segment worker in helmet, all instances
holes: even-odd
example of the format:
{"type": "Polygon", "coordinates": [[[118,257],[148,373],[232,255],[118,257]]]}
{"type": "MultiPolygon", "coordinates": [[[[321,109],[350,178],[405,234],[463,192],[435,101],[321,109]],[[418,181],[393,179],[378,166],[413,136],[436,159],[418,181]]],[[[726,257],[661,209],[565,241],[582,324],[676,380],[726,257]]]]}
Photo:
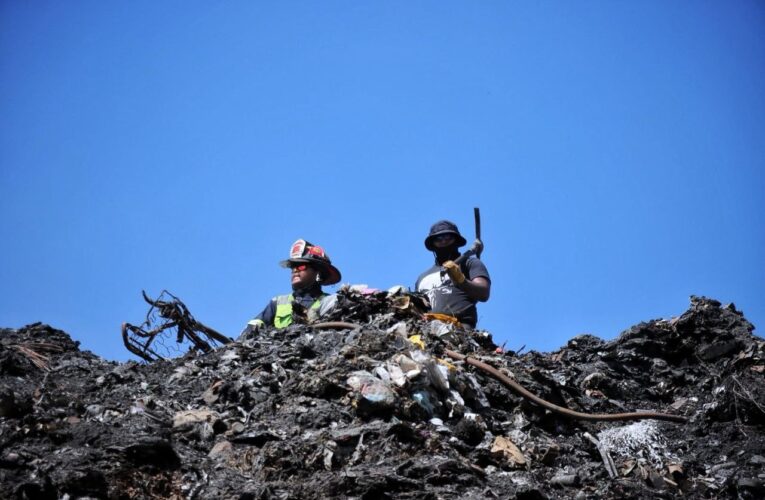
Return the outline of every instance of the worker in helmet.
{"type": "Polygon", "coordinates": [[[466,241],[452,221],[442,220],[432,225],[429,233],[424,242],[426,248],[434,253],[435,261],[434,265],[418,277],[415,287],[416,291],[426,293],[431,304],[431,312],[444,314],[455,317],[461,323],[474,328],[477,322],[477,302],[484,302],[489,299],[491,283],[487,268],[477,256],[473,255],[460,264],[454,262],[460,255],[459,248],[465,245],[466,241]]]}
{"type": "Polygon", "coordinates": [[[292,245],[289,259],[282,261],[280,265],[291,270],[291,279],[292,293],[274,297],[260,314],[248,322],[239,338],[244,338],[254,335],[258,330],[267,325],[282,329],[293,323],[293,304],[298,304],[312,316],[317,316],[326,312],[334,302],[334,296],[322,292],[322,285],[330,285],[338,283],[341,279],[340,271],[332,264],[330,259],[322,247],[314,245],[306,240],[299,239],[292,245]]]}

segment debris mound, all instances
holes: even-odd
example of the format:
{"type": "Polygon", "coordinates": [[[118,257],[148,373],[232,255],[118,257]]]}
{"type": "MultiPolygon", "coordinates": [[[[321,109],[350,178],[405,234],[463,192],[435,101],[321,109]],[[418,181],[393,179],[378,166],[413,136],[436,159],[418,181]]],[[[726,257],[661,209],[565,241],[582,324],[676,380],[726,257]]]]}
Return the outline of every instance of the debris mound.
{"type": "Polygon", "coordinates": [[[640,323],[610,342],[588,335],[574,337],[558,352],[521,354],[498,349],[488,332],[468,330],[438,319],[424,319],[416,295],[346,289],[338,293],[334,316],[322,325],[297,324],[204,352],[189,352],[183,357],[144,363],[114,363],[80,350],[67,334],[42,323],[0,331],[0,498],[237,498],[241,499],[388,498],[421,499],[452,498],[762,498],[765,493],[765,380],[764,341],[752,333],[754,328],[734,306],[692,296],[690,308],[678,318],[640,323]],[[688,419],[685,423],[634,418],[623,421],[581,420],[553,411],[523,397],[468,360],[484,362],[551,404],[581,413],[664,412],[688,419]],[[447,356],[450,351],[469,357],[461,360],[447,356]]]}

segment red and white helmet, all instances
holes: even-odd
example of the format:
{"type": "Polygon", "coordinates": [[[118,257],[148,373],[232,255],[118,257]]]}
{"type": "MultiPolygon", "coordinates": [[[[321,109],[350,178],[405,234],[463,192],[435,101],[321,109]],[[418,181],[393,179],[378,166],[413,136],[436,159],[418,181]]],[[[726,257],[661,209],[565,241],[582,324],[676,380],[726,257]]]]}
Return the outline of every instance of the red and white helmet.
{"type": "Polygon", "coordinates": [[[279,263],[283,267],[292,267],[295,265],[303,263],[308,264],[316,268],[319,273],[321,284],[326,285],[330,285],[338,283],[341,279],[341,274],[339,270],[333,266],[329,257],[322,247],[315,245],[302,239],[299,239],[293,243],[290,252],[290,258],[279,263]]]}

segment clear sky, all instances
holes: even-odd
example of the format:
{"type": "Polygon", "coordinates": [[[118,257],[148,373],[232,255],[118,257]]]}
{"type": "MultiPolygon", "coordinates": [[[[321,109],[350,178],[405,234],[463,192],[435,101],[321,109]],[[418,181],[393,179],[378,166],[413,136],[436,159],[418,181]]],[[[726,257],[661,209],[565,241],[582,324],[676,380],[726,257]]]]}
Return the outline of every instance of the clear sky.
{"type": "Polygon", "coordinates": [[[5,1],[0,5],[0,326],[12,328],[40,320],[67,331],[86,348],[109,359],[129,359],[118,332],[121,322],[140,323],[147,309],[140,290],[156,295],[165,287],[183,299],[197,319],[233,337],[276,294],[289,292],[289,273],[278,266],[297,237],[324,246],[347,282],[381,288],[413,282],[433,261],[422,243],[433,221],[449,218],[472,240],[474,206],[481,207],[485,262],[493,280],[491,301],[479,306],[479,325],[513,349],[554,350],[576,334],[590,333],[609,339],[639,321],[678,315],[686,309],[691,293],[734,303],[759,328],[765,321],[765,4],[761,1],[506,1],[461,2],[5,1]]]}

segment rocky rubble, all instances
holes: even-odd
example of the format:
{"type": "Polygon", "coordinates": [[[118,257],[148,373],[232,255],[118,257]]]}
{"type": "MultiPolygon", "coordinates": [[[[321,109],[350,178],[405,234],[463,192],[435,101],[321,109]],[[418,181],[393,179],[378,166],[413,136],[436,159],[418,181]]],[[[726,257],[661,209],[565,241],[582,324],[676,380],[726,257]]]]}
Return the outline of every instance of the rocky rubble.
{"type": "Polygon", "coordinates": [[[147,364],[109,362],[79,348],[67,334],[44,324],[0,330],[0,498],[39,499],[74,498],[432,498],[762,498],[765,493],[765,345],[735,306],[692,296],[690,308],[679,317],[637,324],[610,342],[588,335],[575,337],[557,352],[520,354],[498,350],[487,332],[464,330],[437,320],[422,320],[416,297],[398,293],[341,291],[333,319],[357,323],[326,329],[301,324],[230,344],[211,352],[147,364]],[[450,349],[490,364],[549,402],[584,413],[658,411],[686,416],[686,424],[646,419],[610,422],[573,420],[528,401],[485,372],[443,355],[450,349]]]}

